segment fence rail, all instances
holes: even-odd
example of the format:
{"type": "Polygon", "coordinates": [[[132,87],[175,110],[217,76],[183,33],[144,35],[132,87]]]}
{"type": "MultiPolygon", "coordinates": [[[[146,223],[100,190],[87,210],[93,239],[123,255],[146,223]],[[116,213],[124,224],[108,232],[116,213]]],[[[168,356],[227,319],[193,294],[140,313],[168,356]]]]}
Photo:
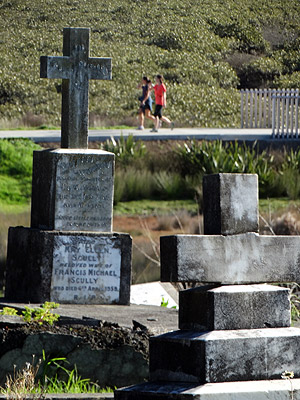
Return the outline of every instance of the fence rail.
{"type": "Polygon", "coordinates": [[[299,89],[295,89],[297,90],[292,90],[279,92],[274,95],[272,99],[272,133],[274,138],[299,138],[299,100],[300,98],[299,93],[299,89]]]}
{"type": "Polygon", "coordinates": [[[276,89],[248,89],[240,91],[241,95],[241,128],[272,128],[272,96],[276,94],[276,89]]]}
{"type": "Polygon", "coordinates": [[[241,90],[241,128],[272,128],[272,134],[274,138],[299,138],[299,114],[300,96],[299,89],[248,89],[244,90],[241,90]]]}

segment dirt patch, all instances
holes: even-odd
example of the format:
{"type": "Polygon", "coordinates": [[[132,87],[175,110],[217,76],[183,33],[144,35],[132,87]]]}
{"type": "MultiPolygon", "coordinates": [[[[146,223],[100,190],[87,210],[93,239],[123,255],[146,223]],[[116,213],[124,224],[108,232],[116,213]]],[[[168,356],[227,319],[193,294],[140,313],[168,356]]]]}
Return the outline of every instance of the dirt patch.
{"type": "Polygon", "coordinates": [[[122,346],[127,345],[131,347],[136,351],[142,353],[143,357],[148,360],[149,354],[149,338],[150,334],[146,331],[127,329],[119,326],[119,325],[106,322],[100,322],[99,327],[94,327],[76,325],[66,326],[56,326],[32,324],[17,325],[14,328],[5,326],[5,323],[1,323],[0,334],[1,341],[0,352],[0,356],[4,354],[8,351],[14,348],[22,347],[27,336],[46,332],[64,335],[70,335],[74,337],[81,338],[83,343],[89,344],[92,350],[109,349],[115,349],[122,346]]]}

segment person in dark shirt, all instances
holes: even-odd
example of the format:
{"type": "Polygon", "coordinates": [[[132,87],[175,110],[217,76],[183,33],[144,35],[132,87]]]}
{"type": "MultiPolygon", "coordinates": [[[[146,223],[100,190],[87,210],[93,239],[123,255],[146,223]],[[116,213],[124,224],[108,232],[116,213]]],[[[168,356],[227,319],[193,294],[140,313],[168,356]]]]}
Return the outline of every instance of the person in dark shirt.
{"type": "Polygon", "coordinates": [[[139,97],[140,104],[139,111],[139,125],[138,129],[143,131],[144,127],[144,121],[145,117],[151,120],[155,121],[155,117],[151,114],[152,110],[152,104],[151,91],[152,85],[150,80],[145,76],[144,75],[141,82],[138,86],[138,88],[142,88],[142,96],[139,97]]]}

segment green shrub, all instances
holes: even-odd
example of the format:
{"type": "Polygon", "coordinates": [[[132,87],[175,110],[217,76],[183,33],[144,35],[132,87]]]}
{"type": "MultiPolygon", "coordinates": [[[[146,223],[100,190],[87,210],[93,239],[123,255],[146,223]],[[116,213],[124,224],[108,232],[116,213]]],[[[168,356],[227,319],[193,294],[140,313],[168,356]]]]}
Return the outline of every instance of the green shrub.
{"type": "Polygon", "coordinates": [[[259,153],[256,143],[251,148],[245,145],[239,145],[238,142],[231,143],[219,141],[192,141],[182,145],[178,145],[177,152],[178,161],[183,175],[211,174],[218,173],[257,173],[259,178],[260,197],[274,196],[278,196],[282,195],[283,189],[278,180],[278,174],[273,163],[273,157],[264,152],[259,153]]]}
{"type": "Polygon", "coordinates": [[[0,142],[0,174],[23,177],[31,177],[32,171],[32,156],[34,150],[40,149],[40,146],[27,139],[2,139],[0,142]]]}
{"type": "Polygon", "coordinates": [[[281,179],[285,189],[285,191],[289,198],[293,200],[300,198],[300,171],[295,169],[289,168],[291,169],[286,169],[282,172],[282,176],[281,179]]]}
{"type": "Polygon", "coordinates": [[[297,55],[299,46],[296,39],[299,35],[299,0],[270,0],[266,3],[259,0],[212,0],[208,2],[166,0],[162,2],[136,0],[129,3],[124,0],[95,0],[78,2],[63,0],[55,7],[51,1],[44,1],[42,11],[38,0],[27,1],[17,0],[1,2],[0,24],[1,28],[0,53],[1,57],[0,76],[0,118],[20,119],[30,111],[43,118],[45,124],[60,125],[60,80],[39,79],[39,55],[62,55],[62,28],[76,24],[91,27],[91,56],[113,57],[113,81],[90,81],[90,112],[108,122],[118,124],[127,117],[131,118],[137,114],[138,100],[137,82],[143,74],[149,74],[153,80],[155,74],[160,73],[166,76],[166,82],[170,99],[180,97],[178,101],[168,101],[168,114],[180,124],[196,126],[239,126],[239,94],[236,88],[239,83],[236,74],[225,61],[229,55],[236,52],[273,58],[276,56],[286,75],[298,69],[297,55]],[[283,32],[284,40],[280,40],[280,46],[272,48],[273,33],[270,39],[265,36],[265,27],[274,27],[275,34],[283,32]],[[151,14],[151,18],[144,17],[151,14]]]}
{"type": "Polygon", "coordinates": [[[35,144],[31,141],[26,139],[16,139],[8,140],[0,140],[0,201],[10,204],[19,203],[26,203],[30,200],[31,192],[32,166],[32,158],[34,150],[40,149],[40,146],[35,144]]]}
{"type": "Polygon", "coordinates": [[[294,200],[300,197],[300,149],[296,150],[291,149],[288,153],[286,150],[284,157],[284,161],[282,164],[280,173],[281,175],[281,181],[285,189],[285,191],[289,198],[294,200]]]}
{"type": "Polygon", "coordinates": [[[114,153],[116,157],[117,162],[123,165],[127,165],[134,161],[139,159],[143,159],[147,154],[147,150],[145,144],[141,141],[135,141],[133,135],[130,135],[125,139],[122,133],[120,139],[116,141],[112,136],[110,140],[108,140],[101,145],[101,149],[114,153]]]}
{"type": "Polygon", "coordinates": [[[115,186],[114,203],[116,204],[120,201],[127,201],[145,199],[153,198],[155,191],[156,186],[155,181],[153,175],[150,171],[146,170],[142,170],[140,171],[133,168],[128,168],[126,169],[117,169],[115,177],[115,186]]]}
{"type": "Polygon", "coordinates": [[[184,177],[177,173],[171,173],[164,171],[155,174],[155,179],[159,196],[162,199],[184,199],[193,197],[193,192],[192,188],[189,184],[188,180],[184,177]]]}
{"type": "Polygon", "coordinates": [[[281,76],[282,70],[282,65],[276,59],[262,57],[250,63],[245,65],[239,70],[238,75],[240,79],[240,86],[243,88],[260,88],[273,87],[273,82],[281,76]]]}

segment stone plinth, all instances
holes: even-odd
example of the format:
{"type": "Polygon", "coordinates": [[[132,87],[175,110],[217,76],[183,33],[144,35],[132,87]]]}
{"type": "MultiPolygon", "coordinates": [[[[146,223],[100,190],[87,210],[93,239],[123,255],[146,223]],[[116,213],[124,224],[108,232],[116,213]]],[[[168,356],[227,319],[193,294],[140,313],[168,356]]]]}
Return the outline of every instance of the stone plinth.
{"type": "Polygon", "coordinates": [[[59,150],[34,151],[31,219],[31,226],[38,229],[76,231],[112,232],[112,227],[113,188],[114,170],[114,154],[100,150],[58,149],[59,150]]]}
{"type": "Polygon", "coordinates": [[[204,233],[207,235],[230,235],[248,232],[258,232],[259,221],[258,208],[258,176],[254,174],[217,174],[213,175],[204,176],[203,183],[204,217],[204,233]]]}
{"type": "Polygon", "coordinates": [[[263,284],[261,285],[245,285],[223,286],[215,288],[211,288],[206,286],[188,290],[181,291],[179,294],[179,328],[186,330],[200,330],[204,331],[219,330],[252,329],[279,327],[289,327],[291,322],[290,309],[290,300],[289,289],[263,284]]]}
{"type": "Polygon", "coordinates": [[[296,377],[300,375],[300,328],[284,328],[266,329],[215,331],[201,333],[193,331],[177,331],[150,338],[150,381],[164,381],[187,382],[209,383],[235,381],[245,381],[271,379],[280,379],[284,370],[293,371],[296,377]]]}
{"type": "Polygon", "coordinates": [[[5,296],[9,300],[24,302],[34,302],[55,301],[61,303],[86,304],[129,304],[130,298],[131,270],[131,238],[128,234],[106,233],[49,231],[19,227],[9,229],[6,284],[5,296]]]}
{"type": "Polygon", "coordinates": [[[178,235],[161,237],[161,281],[166,282],[196,282],[230,284],[239,284],[273,282],[300,282],[300,236],[259,236],[256,232],[237,235],[226,236],[190,235],[178,235]]]}

